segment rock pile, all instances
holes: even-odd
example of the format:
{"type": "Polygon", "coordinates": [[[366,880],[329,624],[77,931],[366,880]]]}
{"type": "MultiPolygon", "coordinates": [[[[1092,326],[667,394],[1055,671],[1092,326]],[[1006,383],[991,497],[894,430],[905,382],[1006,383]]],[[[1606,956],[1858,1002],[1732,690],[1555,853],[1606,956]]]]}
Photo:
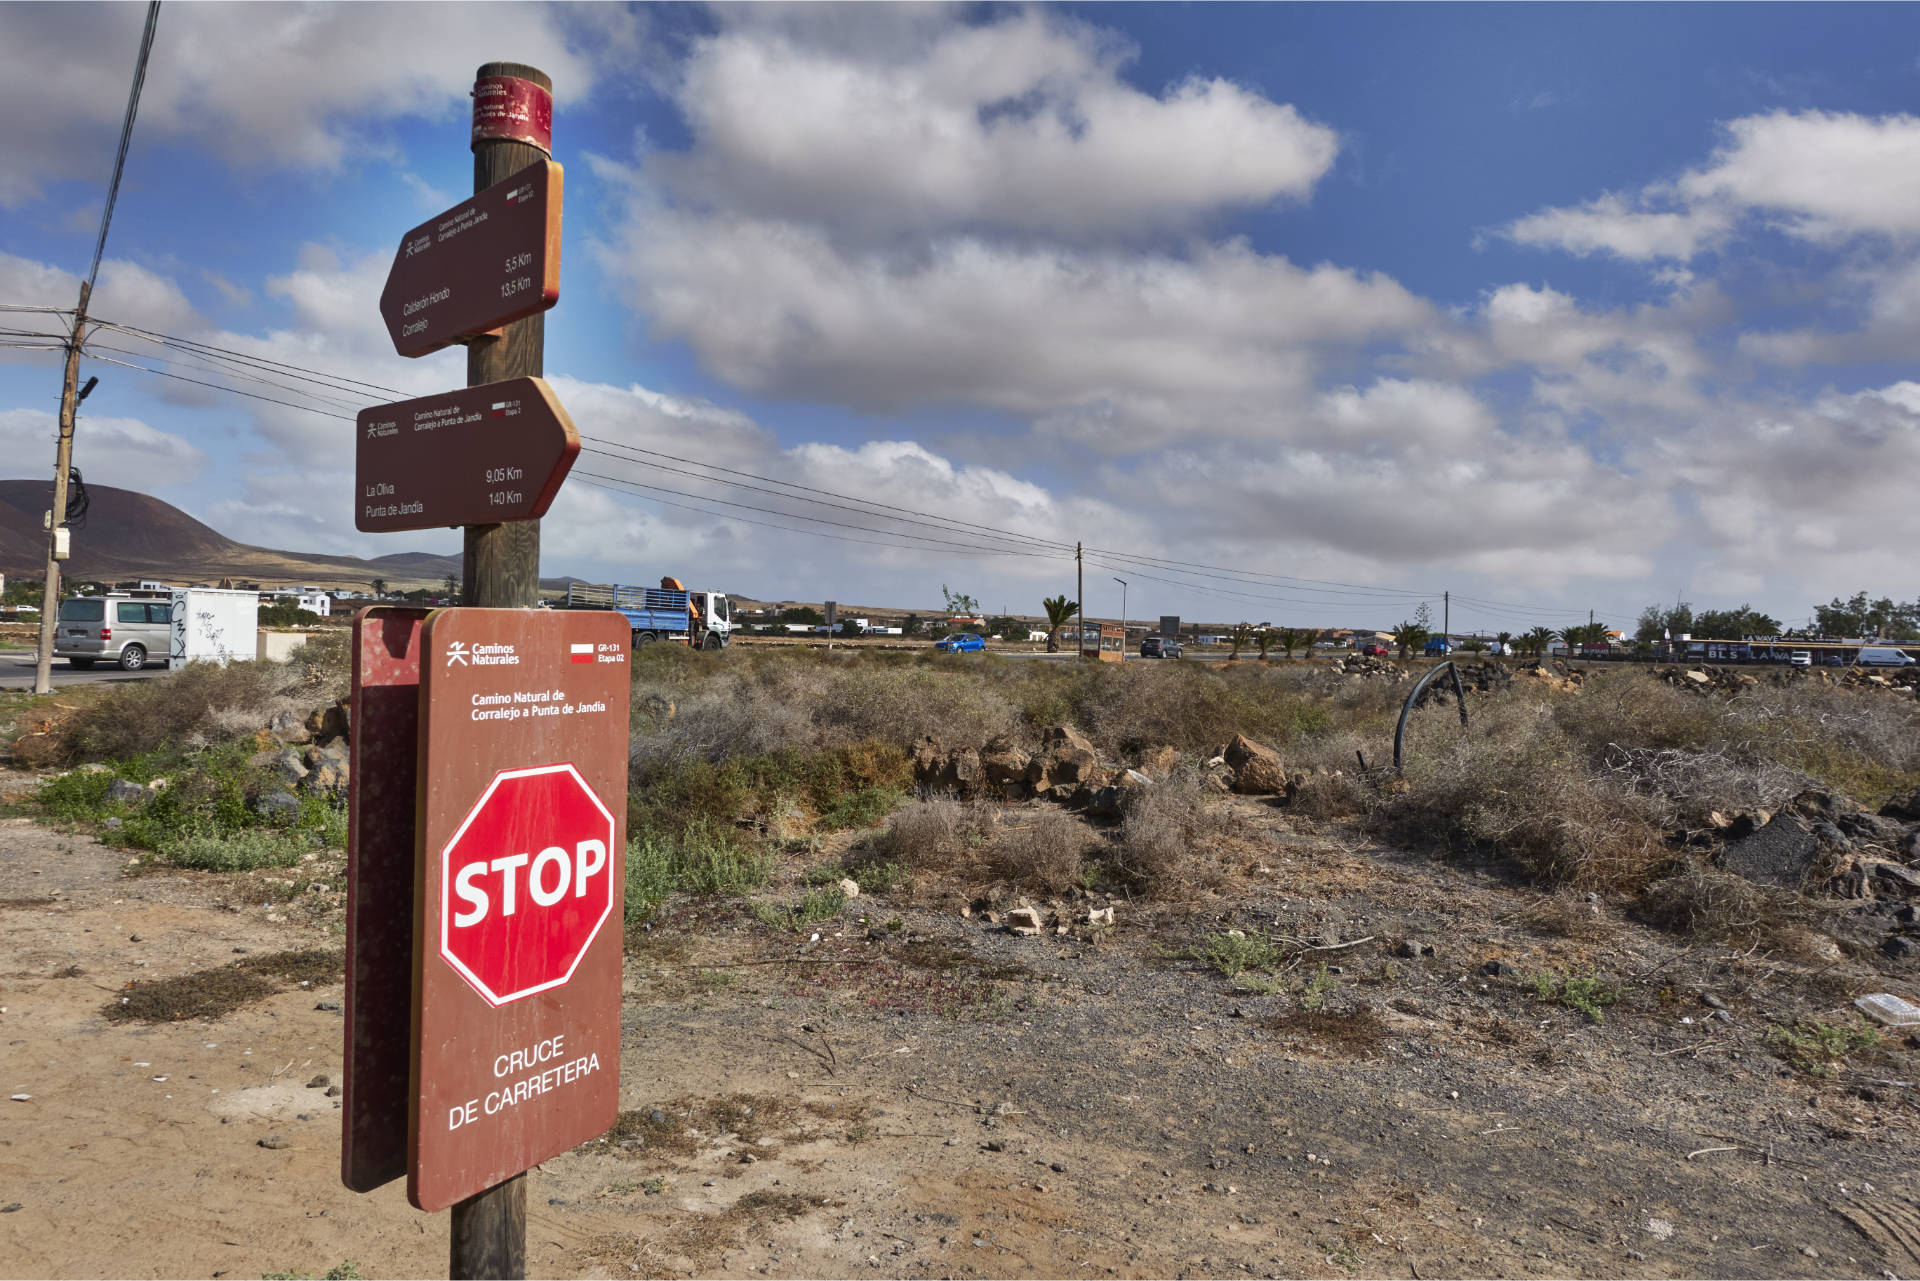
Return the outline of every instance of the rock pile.
{"type": "Polygon", "coordinates": [[[1357,654],[1351,654],[1331,664],[1330,670],[1355,682],[1369,680],[1399,683],[1413,679],[1413,674],[1394,663],[1378,658],[1357,654]]]}
{"type": "Polygon", "coordinates": [[[1714,816],[1723,840],[1715,859],[1723,869],[1759,884],[1859,901],[1860,910],[1888,929],[1881,950],[1892,959],[1920,959],[1920,832],[1920,791],[1892,799],[1876,813],[1868,813],[1841,794],[1814,789],[1801,793],[1783,811],[1714,816]]]}
{"type": "Polygon", "coordinates": [[[1006,738],[997,738],[982,750],[967,746],[947,748],[936,735],[924,736],[914,744],[909,755],[918,783],[925,788],[968,796],[997,796],[1014,802],[1036,796],[1085,805],[1120,775],[1119,768],[1102,765],[1091,743],[1072,727],[1058,726],[1044,730],[1040,750],[1031,753],[1006,738]]]}
{"type": "MultiPolygon", "coordinates": [[[[350,780],[350,704],[345,698],[302,714],[290,711],[277,712],[255,736],[258,751],[250,758],[249,765],[274,772],[288,787],[337,798],[345,798],[350,780]]],[[[288,801],[298,802],[289,791],[263,797],[258,806],[288,808],[288,801]]]]}

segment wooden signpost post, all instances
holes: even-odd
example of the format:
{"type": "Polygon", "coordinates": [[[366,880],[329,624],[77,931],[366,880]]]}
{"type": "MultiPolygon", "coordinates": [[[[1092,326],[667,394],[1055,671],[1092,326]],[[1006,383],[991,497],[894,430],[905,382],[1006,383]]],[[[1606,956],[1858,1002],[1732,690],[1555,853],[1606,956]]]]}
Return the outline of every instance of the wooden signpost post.
{"type": "Polygon", "coordinates": [[[615,612],[537,612],[539,524],[580,447],[578,434],[543,378],[544,311],[558,301],[562,171],[551,159],[552,82],[531,66],[490,62],[477,73],[472,134],[475,196],[404,236],[380,304],[397,352],[415,357],[459,341],[468,345],[468,388],[367,410],[357,417],[355,526],[373,532],[465,525],[462,607],[432,611],[370,607],[355,620],[350,821],[347,1034],[342,1180],[366,1192],[404,1174],[415,1206],[450,1210],[449,1274],[455,1279],[525,1276],[525,1170],[604,1131],[616,1119],[631,627],[615,612]]]}

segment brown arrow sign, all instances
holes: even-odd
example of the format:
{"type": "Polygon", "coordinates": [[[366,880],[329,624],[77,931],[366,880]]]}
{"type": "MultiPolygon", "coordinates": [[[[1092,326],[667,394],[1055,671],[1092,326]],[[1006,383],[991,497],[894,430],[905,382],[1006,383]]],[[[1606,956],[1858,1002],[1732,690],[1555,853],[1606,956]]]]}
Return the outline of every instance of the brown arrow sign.
{"type": "Polygon", "coordinates": [[[578,432],[544,379],[528,377],[478,386],[364,410],[357,417],[355,522],[361,532],[388,532],[533,519],[544,515],[581,448],[578,432]]]}
{"type": "Polygon", "coordinates": [[[549,160],[530,166],[406,233],[397,251],[379,306],[398,354],[415,358],[553,307],[559,298],[563,167],[549,160]]]}

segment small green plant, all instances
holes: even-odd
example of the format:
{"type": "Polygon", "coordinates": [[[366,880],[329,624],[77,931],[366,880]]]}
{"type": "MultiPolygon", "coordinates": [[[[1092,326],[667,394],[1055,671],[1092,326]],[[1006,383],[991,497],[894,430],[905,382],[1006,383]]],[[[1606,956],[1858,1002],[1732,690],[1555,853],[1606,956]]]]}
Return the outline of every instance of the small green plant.
{"type": "Polygon", "coordinates": [[[836,888],[808,890],[796,904],[772,904],[756,901],[750,904],[750,910],[757,919],[769,927],[798,932],[813,924],[839,915],[845,907],[847,897],[836,888]]]}
{"type": "Polygon", "coordinates": [[[848,874],[856,881],[863,893],[884,894],[899,888],[911,880],[911,871],[901,864],[893,861],[883,861],[864,864],[849,870],[848,874]]]}
{"type": "Polygon", "coordinates": [[[897,934],[905,930],[905,923],[902,917],[895,915],[887,920],[884,927],[889,933],[897,934]]]}
{"type": "Polygon", "coordinates": [[[1302,1008],[1309,1011],[1317,1011],[1323,1007],[1327,995],[1337,984],[1326,963],[1322,962],[1302,989],[1299,1001],[1302,1008]]]}
{"type": "Polygon", "coordinates": [[[304,834],[268,829],[244,829],[224,834],[214,831],[190,831],[165,839],[156,851],[164,861],[176,867],[214,872],[234,872],[293,867],[314,847],[311,839],[304,834]]]}
{"type": "Polygon", "coordinates": [[[364,1281],[356,1261],[348,1260],[337,1265],[316,1279],[310,1274],[296,1271],[280,1272],[264,1273],[262,1281],[364,1281]]]}
{"type": "Polygon", "coordinates": [[[1603,981],[1592,968],[1583,974],[1571,972],[1563,975],[1558,971],[1550,969],[1534,976],[1530,984],[1540,1000],[1556,1002],[1583,1015],[1591,1023],[1602,1023],[1604,1007],[1615,1004],[1621,996],[1621,989],[1603,981]]]}
{"type": "Polygon", "coordinates": [[[1261,935],[1232,930],[1209,935],[1199,947],[1191,949],[1185,954],[1188,958],[1205,962],[1225,977],[1231,979],[1249,970],[1271,970],[1280,960],[1279,950],[1272,941],[1261,935]]]}
{"type": "Polygon", "coordinates": [[[738,976],[727,970],[701,967],[697,972],[698,981],[711,988],[720,989],[731,987],[738,981],[738,976]]]}
{"type": "Polygon", "coordinates": [[[906,795],[897,789],[886,787],[867,787],[841,795],[820,811],[819,820],[821,826],[829,830],[866,828],[877,825],[902,803],[906,795]]]}
{"type": "Polygon", "coordinates": [[[815,887],[835,885],[848,874],[838,863],[819,864],[807,870],[802,879],[805,885],[815,887]]]}
{"type": "Polygon", "coordinates": [[[667,1184],[666,1178],[656,1175],[647,1178],[640,1183],[640,1189],[645,1196],[657,1195],[665,1191],[667,1184]]]}
{"type": "Polygon", "coordinates": [[[629,842],[626,864],[626,926],[633,932],[650,921],[667,895],[674,892],[715,895],[740,895],[765,885],[769,874],[765,858],[736,844],[730,830],[703,819],[686,826],[677,836],[667,836],[655,831],[629,842]]]}
{"type": "Polygon", "coordinates": [[[1771,1025],[1766,1039],[1790,1065],[1809,1075],[1822,1078],[1832,1076],[1835,1067],[1854,1052],[1878,1046],[1883,1038],[1878,1031],[1861,1023],[1845,1024],[1827,1024],[1814,1020],[1804,1020],[1788,1026],[1771,1025]]]}

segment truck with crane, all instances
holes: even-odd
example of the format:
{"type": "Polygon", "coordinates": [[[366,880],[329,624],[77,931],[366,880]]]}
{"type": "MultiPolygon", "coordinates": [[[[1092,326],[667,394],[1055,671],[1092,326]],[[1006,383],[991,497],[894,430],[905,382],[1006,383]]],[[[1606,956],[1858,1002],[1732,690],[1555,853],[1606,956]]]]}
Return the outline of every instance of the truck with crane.
{"type": "Polygon", "coordinates": [[[729,644],[734,625],[728,596],[718,592],[689,590],[679,579],[667,575],[658,587],[569,582],[565,608],[614,610],[626,616],[632,628],[632,643],[636,649],[658,642],[681,643],[697,649],[718,650],[729,644]]]}

